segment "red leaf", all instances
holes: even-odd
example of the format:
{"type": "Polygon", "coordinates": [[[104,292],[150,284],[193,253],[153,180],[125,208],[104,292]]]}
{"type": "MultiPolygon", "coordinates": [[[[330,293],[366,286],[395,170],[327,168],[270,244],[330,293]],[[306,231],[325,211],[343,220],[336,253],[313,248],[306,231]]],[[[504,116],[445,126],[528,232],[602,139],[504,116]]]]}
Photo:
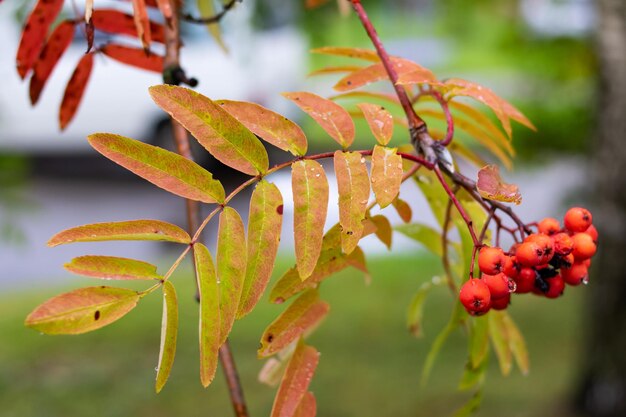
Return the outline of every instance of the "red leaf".
{"type": "Polygon", "coordinates": [[[305,92],[289,92],[282,95],[291,100],[310,116],[337,142],[345,149],[351,145],[354,139],[355,133],[355,128],[354,123],[348,112],[342,107],[332,101],[311,93],[305,92]]]}
{"type": "Polygon", "coordinates": [[[163,72],[163,57],[159,55],[152,53],[147,54],[145,50],[116,44],[109,44],[100,49],[104,54],[115,60],[128,65],[154,72],[159,73],[163,72]]]}
{"type": "Polygon", "coordinates": [[[150,22],[149,17],[147,12],[145,0],[132,0],[133,8],[133,14],[135,25],[137,32],[139,38],[145,50],[149,50],[150,43],[151,39],[150,22]]]}
{"type": "Polygon", "coordinates": [[[478,179],[476,187],[480,194],[485,198],[498,201],[507,202],[513,202],[516,204],[520,204],[522,199],[517,186],[513,184],[508,184],[503,181],[500,176],[498,165],[487,165],[478,172],[478,179]]]}
{"type": "Polygon", "coordinates": [[[306,345],[300,341],[289,363],[282,380],[272,408],[271,417],[292,417],[296,412],[307,391],[312,378],[319,361],[319,353],[315,348],[306,345]]]}
{"type": "Polygon", "coordinates": [[[57,26],[48,39],[34,67],[34,72],[30,82],[29,90],[31,103],[36,104],[45,85],[49,77],[60,58],[70,45],[74,35],[74,22],[67,20],[57,26]]]}
{"type": "Polygon", "coordinates": [[[311,392],[307,392],[303,397],[300,402],[296,411],[295,412],[294,417],[315,417],[317,408],[316,400],[314,396],[311,392]]]}
{"type": "Polygon", "coordinates": [[[54,21],[61,10],[63,4],[63,0],[38,0],[27,20],[23,30],[16,58],[17,69],[20,77],[24,79],[32,69],[43,46],[50,26],[54,21]]]}
{"type": "MultiPolygon", "coordinates": [[[[117,10],[105,9],[100,10],[95,10],[93,13],[92,18],[95,28],[101,31],[111,33],[136,37],[138,35],[133,16],[128,14],[123,13],[117,10]]],[[[160,43],[164,43],[164,26],[160,24],[150,21],[150,29],[152,40],[160,43]]]]}
{"type": "Polygon", "coordinates": [[[69,123],[73,118],[80,104],[85,89],[92,71],[93,63],[93,53],[90,53],[83,56],[77,65],[66,87],[60,109],[59,118],[61,130],[64,130],[69,123]]]}

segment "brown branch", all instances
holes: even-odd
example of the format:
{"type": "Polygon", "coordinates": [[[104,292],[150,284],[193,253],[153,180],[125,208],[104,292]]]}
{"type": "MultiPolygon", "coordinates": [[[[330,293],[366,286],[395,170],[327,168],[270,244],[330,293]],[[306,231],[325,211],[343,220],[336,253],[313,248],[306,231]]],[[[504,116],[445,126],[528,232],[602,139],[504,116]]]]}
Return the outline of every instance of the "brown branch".
{"type": "MultiPolygon", "coordinates": [[[[235,413],[236,417],[248,417],[247,408],[233,355],[230,349],[228,341],[219,348],[219,357],[229,390],[231,400],[235,413]]],[[[180,38],[178,14],[175,14],[165,27],[165,44],[166,50],[164,61],[163,77],[165,82],[172,81],[172,70],[181,68],[179,63],[181,42],[180,38]]],[[[188,159],[193,160],[190,148],[189,137],[187,131],[176,121],[172,117],[171,121],[173,133],[173,137],[178,153],[188,159]]],[[[200,206],[198,202],[186,199],[186,211],[189,234],[193,234],[195,230],[199,228],[200,210],[200,206]]]]}
{"type": "Polygon", "coordinates": [[[212,24],[219,23],[224,16],[232,9],[237,2],[243,0],[230,0],[228,3],[224,4],[222,11],[212,16],[202,17],[195,17],[188,13],[182,15],[182,19],[188,22],[198,24],[212,24]]]}

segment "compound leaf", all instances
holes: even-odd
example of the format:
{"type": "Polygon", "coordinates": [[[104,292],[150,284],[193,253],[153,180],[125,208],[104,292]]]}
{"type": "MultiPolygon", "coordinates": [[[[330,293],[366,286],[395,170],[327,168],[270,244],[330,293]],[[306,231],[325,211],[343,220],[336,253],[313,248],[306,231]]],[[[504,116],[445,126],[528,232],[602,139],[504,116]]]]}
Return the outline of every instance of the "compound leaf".
{"type": "Polygon", "coordinates": [[[307,148],[307,140],[305,135],[301,128],[296,124],[283,116],[257,104],[248,102],[225,100],[219,100],[215,102],[220,105],[229,113],[256,135],[271,144],[283,150],[291,152],[294,156],[302,156],[306,154],[307,148]]]}
{"type": "Polygon", "coordinates": [[[200,372],[201,382],[204,387],[207,387],[213,379],[217,368],[218,360],[218,353],[220,345],[220,301],[219,286],[215,269],[211,255],[208,249],[202,244],[198,242],[193,246],[197,284],[199,296],[199,340],[200,362],[200,372]]]}
{"type": "Polygon", "coordinates": [[[397,153],[397,149],[375,145],[371,160],[371,184],[378,203],[382,209],[392,203],[399,193],[403,174],[402,158],[397,153]]]}
{"type": "Polygon", "coordinates": [[[51,247],[76,242],[87,242],[121,240],[147,240],[166,241],[185,244],[191,243],[191,238],[188,233],[179,227],[170,223],[158,220],[132,220],[129,221],[98,223],[74,227],[60,232],[52,237],[46,244],[51,247]]]}
{"type": "Polygon", "coordinates": [[[192,90],[181,87],[168,85],[151,86],[149,92],[154,102],[180,123],[216,158],[228,166],[250,175],[264,174],[268,168],[268,155],[263,145],[253,133],[218,104],[206,97],[192,90]]]}
{"type": "Polygon", "coordinates": [[[282,95],[292,101],[319,124],[331,137],[345,149],[351,145],[355,136],[355,125],[349,113],[342,107],[338,104],[332,101],[314,94],[306,92],[289,92],[282,95]]]}
{"type": "Polygon", "coordinates": [[[238,319],[249,313],[257,303],[265,290],[271,276],[280,240],[283,212],[283,200],[279,189],[274,185],[263,180],[259,182],[251,196],[249,213],[248,226],[247,268],[237,314],[238,319]]]}
{"type": "Polygon", "coordinates": [[[163,277],[157,273],[157,267],[149,263],[133,259],[109,256],[104,256],[89,255],[77,257],[64,265],[65,269],[73,273],[86,276],[105,279],[122,280],[158,280],[163,277]]]}
{"type": "Polygon", "coordinates": [[[52,298],[42,304],[29,314],[25,322],[26,326],[46,334],[78,334],[92,331],[105,326],[121,318],[135,307],[140,298],[140,293],[129,289],[101,286],[77,289],[52,298]]]}
{"type": "Polygon", "coordinates": [[[217,250],[217,274],[219,286],[220,328],[220,345],[225,342],[232,327],[239,307],[246,271],[246,257],[241,255],[247,253],[244,226],[241,218],[236,210],[226,206],[220,215],[218,231],[217,250]]]}
{"type": "Polygon", "coordinates": [[[270,356],[280,351],[297,339],[304,336],[305,332],[317,326],[329,311],[330,307],[327,303],[320,300],[318,291],[314,289],[305,292],[301,295],[275,320],[265,329],[261,339],[261,345],[258,351],[258,357],[265,357],[270,356]]]}
{"type": "Polygon", "coordinates": [[[93,148],[119,165],[165,190],[182,197],[207,203],[221,203],[224,199],[224,189],[221,183],[213,178],[212,174],[194,162],[176,153],[132,139],[117,135],[106,133],[98,133],[88,136],[88,140],[93,148]]]}
{"type": "Polygon", "coordinates": [[[308,278],[315,268],[321,251],[323,235],[323,231],[328,209],[329,187],[323,167],[314,160],[302,160],[292,164],[292,186],[294,202],[294,235],[296,259],[299,273],[302,280],[308,278]]]}
{"type": "Polygon", "coordinates": [[[155,388],[156,392],[159,393],[167,381],[169,377],[174,361],[176,350],[178,327],[178,301],[174,285],[169,281],[163,282],[163,308],[161,332],[161,340],[155,388]]]}
{"type": "Polygon", "coordinates": [[[334,167],[338,188],[339,221],[341,226],[341,239],[343,252],[347,254],[351,253],[357,245],[363,234],[364,227],[363,222],[365,218],[370,189],[368,174],[364,159],[360,153],[336,151],[334,155],[334,167]]]}

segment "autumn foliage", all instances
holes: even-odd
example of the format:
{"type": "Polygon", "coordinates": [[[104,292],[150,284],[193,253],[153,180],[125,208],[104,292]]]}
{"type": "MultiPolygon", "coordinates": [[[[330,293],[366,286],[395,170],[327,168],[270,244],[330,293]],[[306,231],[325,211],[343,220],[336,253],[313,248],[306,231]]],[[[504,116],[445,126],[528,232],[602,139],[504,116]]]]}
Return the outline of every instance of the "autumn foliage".
{"type": "MultiPolygon", "coordinates": [[[[94,133],[87,138],[91,146],[102,155],[167,192],[213,207],[200,225],[187,231],[171,223],[146,219],[85,225],[63,231],[50,238],[49,245],[108,240],[166,241],[180,246],[180,255],[165,274],[146,261],[99,255],[78,256],[65,265],[67,271],[93,278],[146,281],[146,289],[138,291],[110,286],[87,287],[54,297],[36,308],[26,319],[26,326],[48,334],[73,334],[95,330],[122,318],[147,295],[160,291],[164,302],[156,391],[164,388],[175,359],[179,302],[171,275],[186,257],[195,265],[199,304],[200,381],[207,387],[218,369],[218,356],[235,324],[254,309],[269,286],[283,226],[293,228],[296,264],[281,276],[269,290],[269,301],[278,304],[294,299],[260,335],[259,358],[273,357],[261,374],[282,375],[271,416],[314,416],[317,402],[308,387],[319,360],[319,352],[304,342],[328,314],[330,305],[320,298],[318,288],[336,272],[352,267],[367,273],[366,257],[359,245],[364,236],[374,235],[391,249],[393,229],[415,240],[442,259],[445,277],[425,283],[416,294],[407,312],[409,330],[419,336],[426,298],[433,287],[448,286],[455,301],[451,317],[426,359],[423,375],[425,381],[446,338],[458,327],[468,330],[469,355],[460,386],[475,393],[462,414],[473,410],[480,395],[490,349],[495,352],[503,375],[511,372],[514,362],[524,374],[530,366],[522,335],[506,311],[512,294],[533,292],[552,298],[561,295],[565,284],[587,283],[588,260],[595,252],[597,237],[588,211],[577,207],[566,214],[564,229],[554,218],[527,224],[506,203],[521,204],[519,189],[501,178],[498,165],[485,163],[484,152],[507,168],[513,162],[512,121],[532,129],[533,125],[518,109],[483,85],[457,78],[441,80],[427,68],[401,57],[388,56],[359,0],[351,3],[376,49],[328,46],[311,52],[345,58],[347,65],[317,69],[312,75],[340,75],[330,99],[305,91],[287,92],[282,95],[313,119],[341,149],[308,155],[307,136],[296,123],[258,104],[209,97],[177,85],[155,85],[148,92],[153,101],[216,159],[249,177],[227,196],[221,182],[200,165],[176,153],[112,133],[94,133]],[[425,225],[400,195],[401,184],[410,182],[425,195],[438,226],[425,225]],[[272,173],[290,169],[294,216],[293,225],[283,225],[284,200],[280,189],[272,182],[272,173]],[[332,160],[338,193],[339,223],[325,230],[330,189],[322,159],[332,160]],[[247,226],[229,202],[246,188],[252,188],[247,226]],[[369,147],[354,150],[355,119],[364,119],[371,132],[369,147]],[[206,228],[210,221],[218,221],[216,257],[205,247],[206,228]],[[267,145],[291,154],[293,159],[270,167],[267,145]],[[476,182],[458,172],[461,159],[479,168],[476,182]],[[370,87],[378,82],[392,83],[395,95],[370,87]],[[387,217],[390,209],[398,213],[404,224],[393,227],[387,217]],[[508,252],[500,248],[501,234],[516,242],[508,252]],[[474,99],[477,107],[458,97],[474,99]],[[474,142],[457,140],[460,135],[474,142]],[[373,208],[386,209],[373,215],[373,208]]],[[[163,42],[181,11],[179,2],[133,0],[133,16],[114,10],[98,10],[87,0],[84,19],[66,20],[51,29],[64,1],[39,0],[27,20],[17,54],[17,68],[22,79],[30,75],[30,97],[35,105],[55,65],[69,45],[76,25],[84,25],[88,46],[67,84],[60,110],[60,127],[65,128],[76,114],[97,53],[141,69],[166,73],[164,58],[149,52],[151,42],[163,42]],[[118,44],[92,45],[93,29],[140,39],[143,49],[118,44]],[[149,21],[147,7],[159,8],[165,24],[149,21]]],[[[214,11],[210,2],[200,1],[198,9],[214,11]]]]}

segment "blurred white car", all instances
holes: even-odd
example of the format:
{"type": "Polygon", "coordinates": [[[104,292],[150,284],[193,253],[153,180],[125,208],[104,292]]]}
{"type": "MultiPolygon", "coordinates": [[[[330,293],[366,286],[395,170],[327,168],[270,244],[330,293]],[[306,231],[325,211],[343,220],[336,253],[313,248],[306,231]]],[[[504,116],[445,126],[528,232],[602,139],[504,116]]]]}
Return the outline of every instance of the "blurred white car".
{"type": "MultiPolygon", "coordinates": [[[[86,43],[82,37],[77,37],[55,68],[36,107],[32,107],[28,98],[28,80],[20,81],[15,66],[15,55],[19,42],[21,27],[15,16],[16,2],[3,2],[0,6],[0,135],[0,154],[47,155],[77,155],[91,152],[85,137],[93,132],[110,132],[161,145],[161,127],[167,126],[165,115],[150,99],[146,88],[162,81],[160,75],[124,65],[100,54],[95,59],[93,71],[78,112],[66,131],[60,132],[58,125],[58,112],[65,87],[77,63],[86,50],[86,43]]],[[[182,57],[182,65],[188,76],[199,79],[197,91],[210,97],[254,101],[283,113],[295,110],[278,93],[298,87],[306,69],[306,40],[293,28],[283,28],[267,32],[254,32],[249,25],[250,7],[243,3],[229,13],[223,21],[225,42],[230,46],[230,54],[225,54],[210,37],[205,27],[194,24],[186,27],[182,57]]],[[[96,8],[114,6],[119,9],[121,2],[97,1],[96,8]]],[[[134,40],[124,36],[124,44],[133,44],[134,40]]],[[[153,50],[159,54],[161,45],[155,44],[153,50]]],[[[112,38],[96,39],[96,45],[112,38]]]]}

